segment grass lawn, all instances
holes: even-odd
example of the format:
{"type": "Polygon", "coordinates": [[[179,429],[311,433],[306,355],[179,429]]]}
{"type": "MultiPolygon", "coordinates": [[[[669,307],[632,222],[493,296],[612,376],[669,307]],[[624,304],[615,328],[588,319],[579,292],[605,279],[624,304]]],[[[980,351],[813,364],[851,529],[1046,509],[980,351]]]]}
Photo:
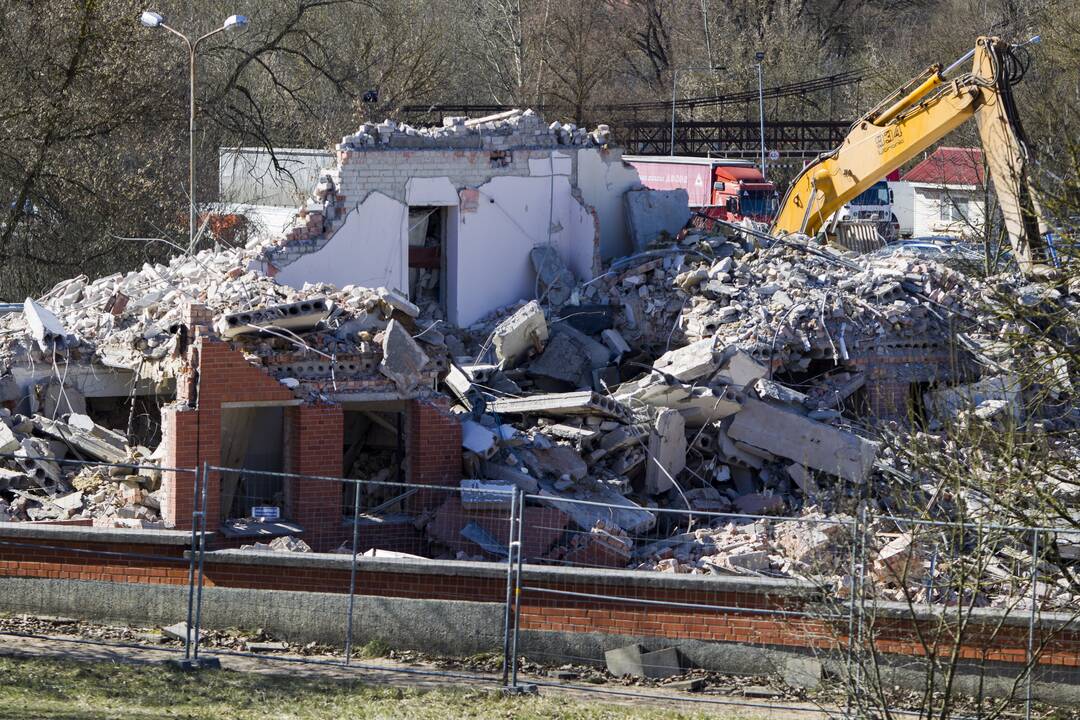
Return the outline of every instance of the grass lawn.
{"type": "Polygon", "coordinates": [[[103,662],[94,663],[40,659],[0,658],[0,718],[34,719],[51,718],[77,720],[184,718],[195,720],[236,720],[280,718],[307,720],[367,718],[469,718],[599,720],[610,718],[663,719],[706,717],[662,708],[637,708],[606,703],[601,697],[592,702],[562,697],[552,692],[532,697],[507,698],[480,690],[460,689],[411,690],[346,681],[326,680],[236,672],[228,670],[186,673],[157,665],[138,665],[103,662]]]}

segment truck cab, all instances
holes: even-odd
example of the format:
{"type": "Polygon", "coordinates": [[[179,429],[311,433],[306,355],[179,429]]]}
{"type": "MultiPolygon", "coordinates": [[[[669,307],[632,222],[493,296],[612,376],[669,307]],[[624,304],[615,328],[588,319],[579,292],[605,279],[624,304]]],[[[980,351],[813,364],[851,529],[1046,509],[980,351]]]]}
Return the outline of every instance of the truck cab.
{"type": "Polygon", "coordinates": [[[753,162],[737,159],[688,157],[680,156],[626,156],[622,158],[637,170],[642,184],[650,189],[661,190],[686,189],[690,208],[713,218],[734,222],[747,218],[759,222],[770,223],[776,212],[779,198],[774,184],[765,179],[760,170],[753,162]]]}
{"type": "Polygon", "coordinates": [[[835,213],[837,221],[865,221],[874,222],[883,238],[889,242],[896,240],[900,235],[900,225],[893,207],[894,199],[894,194],[887,180],[881,180],[861,193],[835,213]]]}

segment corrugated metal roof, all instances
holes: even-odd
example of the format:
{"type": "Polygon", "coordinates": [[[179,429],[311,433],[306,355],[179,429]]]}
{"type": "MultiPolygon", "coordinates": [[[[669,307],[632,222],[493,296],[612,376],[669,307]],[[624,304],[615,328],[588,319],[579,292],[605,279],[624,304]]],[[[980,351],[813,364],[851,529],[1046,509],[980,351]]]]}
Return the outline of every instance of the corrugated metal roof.
{"type": "Polygon", "coordinates": [[[902,177],[902,181],[943,185],[981,185],[985,181],[982,150],[977,148],[940,147],[902,177]]]}

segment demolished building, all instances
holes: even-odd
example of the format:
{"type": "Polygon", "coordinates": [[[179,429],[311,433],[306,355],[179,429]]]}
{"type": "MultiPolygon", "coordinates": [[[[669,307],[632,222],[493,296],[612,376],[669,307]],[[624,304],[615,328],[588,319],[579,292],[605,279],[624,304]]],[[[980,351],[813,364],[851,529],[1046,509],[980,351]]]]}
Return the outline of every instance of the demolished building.
{"type": "Polygon", "coordinates": [[[551,247],[555,260],[579,282],[591,280],[599,270],[601,261],[628,252],[622,205],[623,192],[641,185],[637,173],[621,161],[621,151],[607,147],[608,131],[604,126],[593,132],[556,122],[548,125],[532,111],[512,111],[482,118],[448,118],[440,128],[417,128],[388,121],[365,125],[337,145],[337,165],[323,173],[311,201],[302,209],[296,225],[262,255],[262,270],[284,284],[300,287],[307,282],[395,287],[407,291],[412,298],[430,298],[441,315],[456,325],[469,325],[493,309],[536,294],[533,248],[551,247]],[[498,268],[499,272],[481,272],[483,267],[498,268]]]}
{"type": "MultiPolygon", "coordinates": [[[[285,533],[325,552],[349,541],[358,523],[362,549],[494,560],[506,555],[507,509],[482,491],[519,489],[530,495],[523,512],[527,561],[707,574],[799,575],[837,550],[832,525],[808,534],[799,522],[769,530],[754,520],[763,516],[838,517],[848,497],[871,494],[890,480],[873,424],[904,419],[929,392],[982,375],[973,353],[955,350],[957,331],[975,333],[980,283],[940,264],[908,256],[856,257],[801,237],[771,238],[752,226],[692,226],[629,257],[606,247],[604,234],[625,236],[619,194],[634,184],[602,135],[545,123],[530,112],[492,119],[452,119],[442,128],[420,131],[387,123],[363,128],[340,145],[338,170],[323,177],[293,229],[272,246],[205,252],[108,278],[69,280],[0,322],[0,453],[0,521],[77,519],[124,526],[190,528],[196,501],[196,469],[208,463],[206,493],[209,522],[241,531],[259,505],[280,508],[285,533]],[[159,471],[125,473],[56,465],[67,458],[159,467],[159,471]],[[415,492],[422,485],[462,488],[460,493],[415,492]],[[690,517],[659,512],[673,509],[713,514],[690,517]],[[365,480],[357,487],[320,478],[365,480]]],[[[956,406],[957,390],[924,406],[956,406]]]]}

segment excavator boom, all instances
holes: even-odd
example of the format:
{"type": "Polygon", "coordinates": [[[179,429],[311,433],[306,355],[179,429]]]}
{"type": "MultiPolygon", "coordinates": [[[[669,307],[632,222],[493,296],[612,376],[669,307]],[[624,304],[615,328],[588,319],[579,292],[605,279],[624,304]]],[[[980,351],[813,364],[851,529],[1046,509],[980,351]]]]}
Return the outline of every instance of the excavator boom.
{"type": "Polygon", "coordinates": [[[1044,271],[1045,245],[1043,239],[1046,229],[1039,219],[1038,207],[1027,178],[1027,148],[1012,98],[1009,72],[1005,58],[1011,46],[996,38],[980,37],[973,51],[943,72],[940,65],[933,65],[855,123],[840,146],[808,165],[789,187],[772,227],[773,235],[799,232],[814,235],[823,227],[831,215],[868,188],[972,118],[977,121],[986,160],[1018,263],[1026,275],[1037,275],[1044,271]],[[944,76],[967,58],[973,58],[972,72],[950,80],[944,76]]]}

